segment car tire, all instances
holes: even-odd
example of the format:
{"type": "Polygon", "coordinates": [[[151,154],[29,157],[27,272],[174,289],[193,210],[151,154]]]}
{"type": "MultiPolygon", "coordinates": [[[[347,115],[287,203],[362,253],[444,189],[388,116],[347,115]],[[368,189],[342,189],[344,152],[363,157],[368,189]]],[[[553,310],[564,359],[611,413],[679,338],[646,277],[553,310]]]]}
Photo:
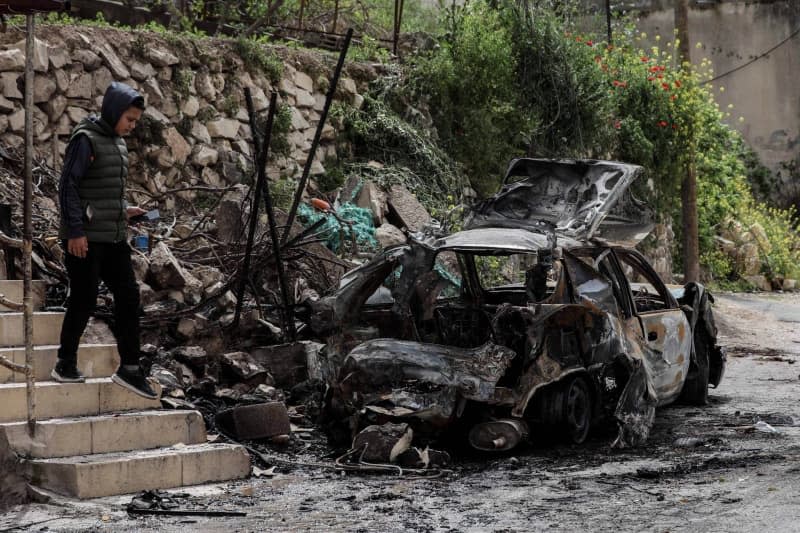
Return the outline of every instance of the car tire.
{"type": "Polygon", "coordinates": [[[591,389],[585,378],[578,375],[567,382],[562,392],[563,426],[566,436],[570,442],[577,444],[583,443],[588,436],[591,427],[592,415],[592,401],[593,397],[591,389]]]}
{"type": "Polygon", "coordinates": [[[684,383],[680,398],[680,402],[692,405],[707,405],[708,401],[708,396],[710,367],[709,354],[711,348],[708,335],[705,330],[702,324],[698,324],[695,329],[694,341],[695,359],[690,365],[687,378],[684,383]]]}

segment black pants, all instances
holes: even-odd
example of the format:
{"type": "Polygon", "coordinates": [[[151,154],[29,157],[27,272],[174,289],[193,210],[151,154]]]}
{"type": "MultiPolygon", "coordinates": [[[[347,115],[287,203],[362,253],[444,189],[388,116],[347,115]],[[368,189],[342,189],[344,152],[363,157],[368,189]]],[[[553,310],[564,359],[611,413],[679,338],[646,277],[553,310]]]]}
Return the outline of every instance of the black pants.
{"type": "Polygon", "coordinates": [[[66,362],[76,362],[80,338],[96,305],[99,281],[103,281],[113,294],[115,323],[112,330],[116,338],[122,365],[138,365],[140,354],[139,321],[139,290],[132,267],[131,256],[131,249],[125,240],[117,243],[101,243],[89,242],[87,258],[80,258],[65,252],[65,263],[69,279],[70,290],[60,338],[59,359],[66,362]]]}

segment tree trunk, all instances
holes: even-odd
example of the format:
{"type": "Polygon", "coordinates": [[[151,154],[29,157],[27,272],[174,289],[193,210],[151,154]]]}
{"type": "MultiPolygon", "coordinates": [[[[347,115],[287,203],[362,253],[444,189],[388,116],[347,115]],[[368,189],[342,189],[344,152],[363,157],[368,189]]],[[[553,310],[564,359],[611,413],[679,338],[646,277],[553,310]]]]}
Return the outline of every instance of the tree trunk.
{"type": "MultiPolygon", "coordinates": [[[[684,284],[691,281],[698,282],[700,277],[699,260],[699,245],[696,190],[697,188],[694,164],[694,153],[687,153],[685,175],[681,185],[683,239],[683,260],[684,284]]],[[[682,69],[688,71],[691,67],[690,43],[688,23],[688,0],[677,0],[675,6],[675,25],[679,41],[679,53],[682,69]]]]}

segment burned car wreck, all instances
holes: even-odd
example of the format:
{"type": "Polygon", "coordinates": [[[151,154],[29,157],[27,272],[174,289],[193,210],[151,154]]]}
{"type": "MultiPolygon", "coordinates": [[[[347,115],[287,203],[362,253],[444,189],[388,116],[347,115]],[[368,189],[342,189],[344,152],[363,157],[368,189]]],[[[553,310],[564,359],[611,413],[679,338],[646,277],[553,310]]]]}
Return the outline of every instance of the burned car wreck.
{"type": "Polygon", "coordinates": [[[651,231],[650,212],[628,189],[643,169],[617,162],[519,159],[512,162],[499,193],[473,207],[462,230],[445,236],[433,229],[410,236],[406,245],[385,250],[371,261],[345,275],[338,290],[315,304],[311,327],[326,338],[329,389],[326,417],[352,434],[369,424],[408,423],[419,439],[434,439],[453,433],[467,434],[471,446],[481,450],[508,450],[524,440],[556,433],[577,444],[584,441],[594,425],[616,423],[614,447],[636,446],[647,439],[657,407],[679,400],[697,404],[706,403],[709,386],[717,387],[724,373],[725,353],[717,344],[711,297],[698,283],[670,290],[634,246],[651,231]]]}

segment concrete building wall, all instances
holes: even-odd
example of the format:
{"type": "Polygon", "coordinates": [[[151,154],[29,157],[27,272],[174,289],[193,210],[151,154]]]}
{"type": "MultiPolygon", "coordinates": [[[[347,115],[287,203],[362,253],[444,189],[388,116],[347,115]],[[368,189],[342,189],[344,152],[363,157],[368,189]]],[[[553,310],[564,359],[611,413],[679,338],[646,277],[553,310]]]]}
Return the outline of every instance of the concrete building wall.
{"type": "MultiPolygon", "coordinates": [[[[800,29],[800,0],[735,1],[731,0],[691,0],[690,5],[690,36],[692,43],[692,60],[696,65],[705,57],[712,61],[716,77],[738,68],[755,59],[752,63],[713,82],[714,91],[721,107],[734,106],[729,120],[731,125],[739,130],[760,156],[765,165],[774,171],[779,170],[782,162],[796,161],[800,165],[800,32],[784,42],[790,36],[800,29]],[[783,42],[781,46],[760,59],[755,58],[783,42]]],[[[673,3],[668,0],[640,0],[637,4],[641,8],[639,28],[651,38],[657,34],[668,38],[672,36],[674,25],[673,3]]]]}

